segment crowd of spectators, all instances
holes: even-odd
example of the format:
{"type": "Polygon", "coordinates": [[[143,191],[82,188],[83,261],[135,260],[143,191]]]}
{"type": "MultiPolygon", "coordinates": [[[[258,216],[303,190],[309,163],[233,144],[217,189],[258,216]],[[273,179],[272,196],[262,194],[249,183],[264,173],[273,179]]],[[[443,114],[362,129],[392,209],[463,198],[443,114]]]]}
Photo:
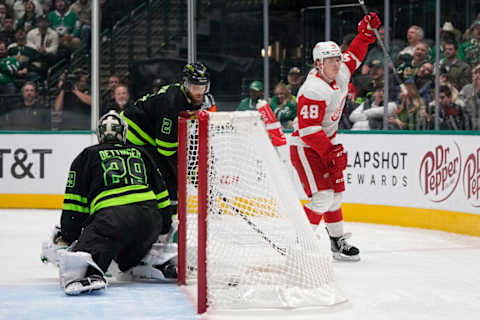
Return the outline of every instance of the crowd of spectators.
{"type": "MultiPolygon", "coordinates": [[[[413,25],[408,28],[404,38],[391,41],[388,50],[399,76],[390,75],[388,102],[384,96],[385,64],[391,64],[385,58],[381,47],[378,42],[372,44],[362,66],[354,73],[339,129],[366,130],[388,129],[397,130],[433,130],[438,123],[441,130],[480,130],[480,17],[464,32],[457,30],[451,22],[445,22],[441,30],[439,109],[435,109],[435,48],[432,40],[426,39],[422,27],[413,25]]],[[[30,109],[18,112],[27,115],[47,113],[51,118],[46,129],[89,129],[91,118],[90,75],[84,70],[66,70],[59,79],[54,98],[49,102],[41,99],[39,91],[47,76],[49,68],[61,59],[68,59],[73,52],[83,47],[89,49],[91,37],[92,0],[0,0],[0,103],[4,97],[15,96],[24,103],[0,105],[0,129],[27,128],[12,121],[13,107],[30,109]],[[32,107],[42,111],[33,112],[32,107]]],[[[280,83],[274,83],[269,104],[284,129],[292,129],[297,110],[296,105],[297,93],[309,70],[296,65],[291,67],[280,83]]],[[[121,111],[137,97],[131,97],[131,88],[117,75],[111,74],[105,88],[101,87],[100,115],[111,109],[121,111]]],[[[249,86],[249,95],[239,102],[237,110],[255,110],[257,101],[264,96],[264,86],[261,80],[253,80],[249,86]]],[[[339,45],[345,51],[355,35],[347,33],[339,45]]],[[[158,77],[152,84],[152,92],[157,91],[166,83],[158,77]]],[[[380,37],[384,40],[385,32],[382,26],[379,30],[380,37]]],[[[109,5],[110,1],[101,1],[101,5],[109,5]]],[[[38,125],[32,125],[31,130],[39,129],[38,125]]]]}
{"type": "MultiPolygon", "coordinates": [[[[440,80],[438,110],[435,103],[435,48],[431,40],[425,39],[423,29],[419,26],[413,25],[408,28],[404,42],[397,40],[391,42],[389,48],[390,59],[386,60],[382,49],[378,42],[372,44],[362,66],[355,72],[349,87],[349,92],[340,124],[340,129],[363,130],[435,130],[437,126],[441,130],[480,130],[480,17],[463,33],[453,27],[452,22],[445,22],[441,30],[439,73],[440,80]],[[389,67],[389,92],[388,101],[384,100],[385,63],[389,67]],[[394,69],[398,74],[393,74],[394,69]]],[[[291,129],[296,113],[296,95],[299,87],[303,81],[307,70],[302,74],[298,67],[293,67],[288,74],[286,81],[276,85],[270,103],[272,109],[284,129],[291,129]]],[[[263,84],[257,80],[250,84],[250,97],[243,99],[236,110],[250,110],[255,108],[255,101],[263,95],[263,84]]],[[[346,34],[340,46],[344,52],[353,39],[354,34],[346,34]]],[[[384,41],[384,30],[382,26],[379,30],[380,37],[384,41]]]]}

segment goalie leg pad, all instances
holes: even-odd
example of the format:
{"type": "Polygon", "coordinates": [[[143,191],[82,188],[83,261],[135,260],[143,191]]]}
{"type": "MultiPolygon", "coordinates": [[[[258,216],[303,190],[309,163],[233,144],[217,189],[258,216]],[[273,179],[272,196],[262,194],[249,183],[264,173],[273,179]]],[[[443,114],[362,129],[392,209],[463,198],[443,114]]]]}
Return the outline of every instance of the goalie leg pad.
{"type": "Polygon", "coordinates": [[[177,257],[178,251],[177,244],[173,243],[164,244],[162,243],[155,243],[152,248],[142,260],[140,264],[118,275],[120,280],[125,280],[148,279],[164,281],[173,280],[177,280],[177,257]]]}
{"type": "Polygon", "coordinates": [[[94,269],[97,274],[101,276],[102,279],[104,275],[103,272],[93,260],[91,254],[87,252],[77,251],[79,252],[73,252],[69,250],[62,250],[58,252],[58,258],[59,274],[60,286],[65,289],[65,291],[67,294],[67,285],[71,285],[72,283],[80,281],[84,279],[86,275],[87,269],[90,267],[94,269]]]}

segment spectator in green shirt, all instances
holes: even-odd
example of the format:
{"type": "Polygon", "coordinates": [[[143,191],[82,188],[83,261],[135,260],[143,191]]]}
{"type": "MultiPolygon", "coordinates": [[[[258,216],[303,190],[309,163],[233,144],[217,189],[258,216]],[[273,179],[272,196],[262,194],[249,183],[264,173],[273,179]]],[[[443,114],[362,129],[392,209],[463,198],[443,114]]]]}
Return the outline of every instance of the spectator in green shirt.
{"type": "Polygon", "coordinates": [[[293,129],[293,121],[297,114],[297,106],[296,101],[284,83],[280,83],[275,86],[274,92],[274,96],[270,104],[271,108],[277,119],[281,124],[283,129],[293,129]]]}
{"type": "Polygon", "coordinates": [[[241,101],[237,108],[237,111],[244,111],[257,110],[256,105],[258,100],[263,97],[264,93],[264,89],[263,82],[256,80],[252,81],[249,87],[249,97],[242,100],[241,101]]]}

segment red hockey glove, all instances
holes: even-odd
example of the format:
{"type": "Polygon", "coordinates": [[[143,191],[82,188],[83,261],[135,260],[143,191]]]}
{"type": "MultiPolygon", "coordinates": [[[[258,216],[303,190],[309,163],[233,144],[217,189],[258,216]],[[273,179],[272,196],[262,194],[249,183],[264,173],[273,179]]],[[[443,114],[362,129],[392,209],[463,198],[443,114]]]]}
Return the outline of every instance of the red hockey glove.
{"type": "Polygon", "coordinates": [[[281,146],[286,144],[286,138],[283,132],[280,124],[271,109],[268,103],[265,100],[261,99],[257,102],[256,107],[261,115],[266,127],[268,133],[271,139],[272,144],[275,146],[281,146]]]}
{"type": "Polygon", "coordinates": [[[377,14],[374,12],[370,12],[369,14],[364,16],[364,17],[359,23],[357,28],[359,33],[362,34],[368,38],[372,40],[376,37],[375,36],[374,29],[376,29],[381,25],[381,21],[377,14]]]}
{"type": "Polygon", "coordinates": [[[343,145],[341,144],[337,144],[332,147],[329,151],[327,155],[328,161],[329,170],[331,169],[329,168],[334,168],[338,171],[342,172],[347,166],[347,155],[344,151],[343,145]]]}

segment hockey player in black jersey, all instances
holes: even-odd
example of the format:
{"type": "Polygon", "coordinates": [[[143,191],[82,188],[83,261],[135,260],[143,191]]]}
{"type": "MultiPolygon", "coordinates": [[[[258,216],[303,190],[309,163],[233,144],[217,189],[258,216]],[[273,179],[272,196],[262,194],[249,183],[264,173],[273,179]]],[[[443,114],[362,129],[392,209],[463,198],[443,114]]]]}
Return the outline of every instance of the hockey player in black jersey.
{"type": "Polygon", "coordinates": [[[170,200],[162,176],[148,154],[141,147],[125,145],[127,125],[117,112],[111,111],[101,118],[97,130],[99,144],[87,147],[74,160],[69,171],[62,210],[60,232],[54,236],[55,243],[64,243],[71,246],[68,250],[57,250],[60,279],[60,283],[68,296],[105,288],[107,284],[104,275],[113,259],[117,263],[119,270],[126,273],[139,267],[146,278],[156,272],[167,277],[176,277],[176,265],[172,266],[171,259],[175,254],[159,258],[158,252],[152,253],[152,246],[158,239],[161,234],[167,234],[170,228],[171,220],[169,210],[170,200]]]}
{"type": "Polygon", "coordinates": [[[177,195],[177,163],[178,133],[178,114],[184,111],[192,111],[204,109],[214,112],[216,108],[213,96],[209,93],[210,83],[209,74],[205,65],[198,62],[191,64],[187,64],[183,70],[183,83],[176,83],[165,86],[155,93],[146,96],[138,100],[135,105],[125,110],[122,115],[129,125],[127,136],[127,141],[135,145],[148,147],[160,168],[166,182],[173,203],[176,203],[177,195]]]}

